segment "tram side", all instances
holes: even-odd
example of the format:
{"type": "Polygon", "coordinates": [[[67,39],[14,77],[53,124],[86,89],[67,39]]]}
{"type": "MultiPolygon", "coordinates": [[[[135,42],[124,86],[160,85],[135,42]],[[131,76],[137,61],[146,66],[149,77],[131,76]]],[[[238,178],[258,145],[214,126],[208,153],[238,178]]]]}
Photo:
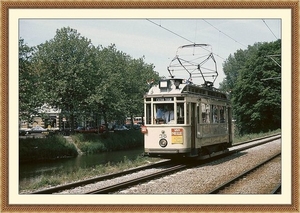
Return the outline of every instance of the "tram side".
{"type": "Polygon", "coordinates": [[[212,88],[203,88],[199,86],[185,84],[182,79],[169,79],[160,81],[158,85],[153,86],[145,96],[144,102],[145,125],[142,129],[145,138],[145,154],[151,156],[156,156],[164,158],[189,157],[201,158],[203,159],[226,151],[232,144],[231,117],[231,106],[226,95],[212,88]]]}

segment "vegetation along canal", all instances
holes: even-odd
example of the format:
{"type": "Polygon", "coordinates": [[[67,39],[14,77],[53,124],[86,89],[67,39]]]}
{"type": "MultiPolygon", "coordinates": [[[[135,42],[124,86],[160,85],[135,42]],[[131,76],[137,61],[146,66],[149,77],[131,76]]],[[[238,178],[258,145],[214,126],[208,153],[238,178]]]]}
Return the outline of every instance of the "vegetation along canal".
{"type": "Polygon", "coordinates": [[[108,163],[114,164],[123,161],[125,158],[129,160],[133,160],[143,153],[143,147],[139,148],[135,148],[130,150],[107,152],[96,154],[84,155],[80,155],[75,158],[61,159],[51,161],[43,162],[39,162],[23,163],[19,165],[19,180],[21,184],[23,180],[24,181],[28,181],[29,179],[33,179],[37,178],[46,174],[55,174],[56,172],[64,170],[67,173],[75,171],[81,168],[92,168],[100,164],[104,165],[108,163]]]}

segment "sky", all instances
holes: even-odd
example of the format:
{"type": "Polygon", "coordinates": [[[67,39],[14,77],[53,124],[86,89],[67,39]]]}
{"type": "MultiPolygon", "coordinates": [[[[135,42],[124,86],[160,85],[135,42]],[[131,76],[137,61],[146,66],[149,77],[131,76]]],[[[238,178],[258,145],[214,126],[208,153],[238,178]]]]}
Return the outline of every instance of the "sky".
{"type": "MultiPolygon", "coordinates": [[[[281,38],[281,19],[275,19],[192,19],[159,19],[155,18],[147,19],[142,18],[130,19],[107,19],[103,18],[99,19],[36,19],[19,19],[19,37],[23,38],[26,44],[30,46],[35,46],[54,38],[57,29],[65,27],[70,27],[77,30],[83,36],[90,39],[94,46],[102,45],[104,48],[114,43],[117,49],[129,55],[133,58],[138,58],[145,57],[144,61],[155,66],[154,70],[158,72],[160,76],[170,77],[167,68],[174,57],[179,46],[196,43],[211,45],[213,54],[217,64],[217,68],[218,76],[214,85],[217,89],[225,77],[222,66],[230,54],[234,54],[239,49],[247,49],[248,45],[253,45],[258,42],[270,42],[281,38]]],[[[194,78],[193,82],[197,84],[204,83],[194,78]]]]}

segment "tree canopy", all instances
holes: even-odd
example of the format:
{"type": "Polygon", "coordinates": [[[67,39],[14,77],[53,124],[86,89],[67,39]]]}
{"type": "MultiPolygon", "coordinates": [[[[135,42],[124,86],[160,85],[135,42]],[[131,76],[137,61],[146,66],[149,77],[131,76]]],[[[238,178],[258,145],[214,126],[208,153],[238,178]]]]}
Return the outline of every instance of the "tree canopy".
{"type": "Polygon", "coordinates": [[[20,39],[19,45],[20,53],[20,82],[22,89],[20,87],[20,96],[24,95],[24,98],[20,99],[20,103],[23,107],[19,109],[21,114],[26,112],[27,108],[38,107],[45,103],[62,110],[62,114],[70,120],[71,127],[75,128],[75,120],[81,117],[89,118],[93,120],[101,119],[108,120],[121,120],[130,115],[143,115],[143,96],[147,89],[147,82],[150,79],[158,80],[159,76],[154,70],[154,65],[144,63],[144,58],[134,59],[129,55],[117,49],[114,43],[108,47],[94,46],[90,40],[82,36],[76,30],[69,27],[64,27],[66,28],[58,29],[54,38],[39,45],[31,48],[24,44],[24,40],[20,39]],[[35,82],[34,84],[26,83],[27,82],[35,82]],[[26,104],[28,102],[33,103],[32,105],[26,104]],[[24,57],[29,54],[31,57],[24,57]]]}
{"type": "Polygon", "coordinates": [[[278,41],[267,43],[257,43],[252,46],[248,46],[248,50],[238,50],[234,55],[230,55],[223,65],[223,69],[226,77],[222,83],[220,88],[230,93],[230,95],[233,107],[234,116],[240,134],[264,132],[280,128],[281,126],[281,66],[280,68],[281,60],[281,40],[276,40],[278,41]]]}
{"type": "Polygon", "coordinates": [[[40,73],[32,66],[33,62],[33,54],[36,49],[25,44],[23,39],[20,39],[19,42],[19,97],[19,106],[20,118],[25,119],[30,119],[31,115],[36,113],[36,107],[43,104],[43,95],[40,90],[35,89],[40,87],[41,82],[39,81],[40,73]]]}

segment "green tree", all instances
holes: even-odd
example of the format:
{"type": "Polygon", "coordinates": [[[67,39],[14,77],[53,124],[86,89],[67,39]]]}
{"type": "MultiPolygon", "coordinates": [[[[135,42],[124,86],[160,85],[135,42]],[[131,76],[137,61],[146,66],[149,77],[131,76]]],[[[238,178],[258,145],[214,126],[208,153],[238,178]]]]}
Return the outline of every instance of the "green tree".
{"type": "Polygon", "coordinates": [[[43,86],[40,80],[40,72],[34,68],[34,64],[33,55],[35,52],[35,47],[29,47],[26,43],[25,45],[24,39],[20,38],[19,41],[19,113],[20,119],[29,120],[31,115],[37,113],[37,108],[43,104],[43,86]]]}
{"type": "Polygon", "coordinates": [[[49,41],[37,46],[38,50],[35,56],[38,62],[37,66],[43,75],[41,80],[45,82],[45,89],[47,96],[46,101],[49,105],[60,108],[65,116],[69,118],[72,130],[74,127],[74,116],[80,111],[80,107],[84,105],[86,97],[88,97],[93,89],[91,84],[89,83],[93,81],[93,76],[95,68],[95,51],[91,51],[94,48],[90,40],[82,36],[74,29],[68,27],[57,30],[55,37],[49,41]]]}
{"type": "Polygon", "coordinates": [[[126,83],[126,88],[128,88],[127,98],[126,99],[128,103],[127,104],[127,115],[130,116],[132,121],[133,121],[133,117],[134,115],[138,116],[142,116],[144,114],[143,95],[147,92],[149,88],[148,89],[147,81],[153,80],[158,81],[159,77],[154,71],[153,72],[154,67],[151,63],[150,65],[144,63],[144,58],[140,58],[138,59],[134,59],[130,61],[127,71],[128,69],[128,76],[130,76],[130,78],[126,83]]]}
{"type": "Polygon", "coordinates": [[[268,55],[280,54],[281,50],[281,40],[276,40],[278,41],[267,43],[258,43],[252,46],[249,46],[247,50],[236,52],[233,58],[231,55],[224,65],[226,72],[226,78],[222,85],[222,88],[230,92],[234,114],[240,134],[263,132],[280,128],[281,124],[281,85],[280,76],[281,68],[268,57],[268,55]]]}
{"type": "Polygon", "coordinates": [[[42,96],[42,103],[46,103],[62,110],[62,116],[67,118],[70,122],[72,130],[75,126],[75,118],[91,121],[94,125],[98,125],[100,120],[104,119],[106,123],[112,120],[117,120],[124,121],[126,116],[131,115],[143,115],[143,96],[148,89],[147,82],[151,79],[159,79],[157,73],[153,71],[154,67],[152,64],[146,64],[143,58],[133,59],[127,54],[121,51],[117,50],[114,44],[107,47],[98,46],[98,47],[93,46],[90,40],[81,36],[75,29],[67,28],[58,29],[54,38],[42,44],[38,45],[33,57],[34,70],[37,70],[38,75],[36,77],[41,86],[42,96]]]}
{"type": "Polygon", "coordinates": [[[152,78],[154,79],[158,79],[158,75],[153,70],[153,65],[146,64],[142,58],[138,59],[133,59],[127,54],[116,49],[115,45],[110,46],[105,48],[101,47],[97,57],[98,61],[98,74],[102,76],[102,80],[95,85],[95,92],[88,99],[89,104],[95,107],[96,112],[100,112],[106,122],[110,120],[115,120],[124,121],[126,116],[131,115],[143,115],[143,96],[147,89],[147,80],[152,78]]]}

